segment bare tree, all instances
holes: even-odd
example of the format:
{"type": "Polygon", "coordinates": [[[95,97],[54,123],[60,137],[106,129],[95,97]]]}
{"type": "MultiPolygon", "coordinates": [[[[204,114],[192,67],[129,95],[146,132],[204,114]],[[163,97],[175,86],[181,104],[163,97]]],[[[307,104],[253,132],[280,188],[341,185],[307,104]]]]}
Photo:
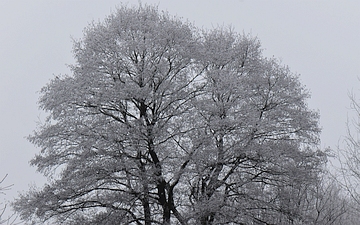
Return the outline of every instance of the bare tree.
{"type": "MultiPolygon", "coordinates": [[[[4,224],[11,225],[15,224],[16,218],[15,214],[10,215],[6,216],[6,214],[5,214],[8,208],[8,204],[4,203],[0,201],[0,224],[4,224]]],[[[13,185],[2,186],[5,180],[8,175],[6,174],[0,181],[0,195],[5,195],[7,190],[9,190],[13,185]]]]}
{"type": "Polygon", "coordinates": [[[344,147],[339,147],[337,153],[337,159],[341,166],[338,170],[339,176],[337,176],[337,180],[341,183],[343,187],[348,193],[353,200],[357,204],[357,208],[360,209],[360,191],[359,187],[360,181],[360,140],[359,136],[360,130],[360,107],[359,102],[354,94],[350,95],[351,104],[351,108],[355,114],[354,118],[348,121],[347,126],[347,134],[344,141],[345,144],[344,147]]]}
{"type": "Polygon", "coordinates": [[[248,35],[238,34],[229,29],[219,28],[209,31],[201,31],[190,24],[150,6],[121,7],[103,22],[90,25],[85,31],[84,38],[74,43],[74,52],[77,63],[72,66],[73,75],[55,78],[43,88],[39,106],[50,114],[47,121],[28,139],[43,150],[30,162],[53,180],[40,190],[32,190],[20,196],[13,206],[23,219],[34,222],[57,221],[67,224],[198,224],[276,224],[280,218],[291,222],[301,218],[302,214],[297,209],[295,197],[300,190],[296,185],[316,183],[326,157],[316,148],[319,133],[318,114],[307,108],[306,101],[309,95],[299,81],[297,76],[275,59],[267,59],[262,56],[259,41],[248,35]]]}

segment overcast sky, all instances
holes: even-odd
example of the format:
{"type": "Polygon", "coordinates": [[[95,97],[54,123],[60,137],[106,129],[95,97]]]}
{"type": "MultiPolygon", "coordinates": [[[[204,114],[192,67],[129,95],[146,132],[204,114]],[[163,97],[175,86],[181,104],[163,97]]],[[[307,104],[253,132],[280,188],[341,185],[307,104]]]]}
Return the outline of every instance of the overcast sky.
{"type": "MultiPolygon", "coordinates": [[[[224,25],[231,25],[238,32],[250,33],[261,41],[265,56],[276,56],[294,72],[300,74],[301,81],[310,91],[309,107],[320,112],[321,117],[320,124],[323,130],[321,137],[321,148],[329,147],[336,148],[341,137],[346,134],[346,123],[350,110],[349,91],[359,92],[360,62],[360,0],[354,0],[152,0],[141,0],[142,3],[156,4],[160,9],[188,20],[199,27],[208,28],[224,25]]],[[[38,92],[54,75],[70,73],[66,65],[74,62],[72,55],[72,38],[81,38],[83,29],[93,20],[101,20],[111,13],[122,1],[106,0],[21,0],[0,0],[0,177],[8,173],[5,184],[15,184],[6,196],[0,196],[0,203],[3,198],[12,200],[19,191],[27,190],[30,184],[41,184],[45,180],[27,163],[39,150],[32,146],[24,137],[30,134],[36,127],[36,122],[45,118],[44,112],[39,111],[37,106],[38,92]]],[[[126,1],[129,5],[138,4],[136,0],[126,1]]]]}

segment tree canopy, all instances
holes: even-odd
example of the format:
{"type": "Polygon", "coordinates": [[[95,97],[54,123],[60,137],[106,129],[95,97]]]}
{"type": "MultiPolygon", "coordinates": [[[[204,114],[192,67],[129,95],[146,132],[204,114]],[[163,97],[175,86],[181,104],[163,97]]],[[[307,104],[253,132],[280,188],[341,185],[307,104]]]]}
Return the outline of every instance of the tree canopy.
{"type": "Polygon", "coordinates": [[[22,218],[30,222],[52,221],[64,224],[142,224],[146,225],[155,224],[291,224],[297,221],[305,223],[316,220],[310,198],[314,196],[326,155],[317,148],[319,139],[318,114],[307,107],[306,101],[309,95],[297,76],[276,59],[263,57],[260,43],[257,38],[222,27],[203,31],[189,23],[160,11],[155,7],[146,5],[137,7],[120,7],[102,22],[90,24],[85,30],[83,39],[74,42],[75,64],[71,66],[72,74],[54,78],[41,91],[40,108],[48,112],[48,118],[28,139],[42,150],[30,163],[49,178],[49,182],[41,189],[34,189],[21,195],[13,205],[22,218]]]}

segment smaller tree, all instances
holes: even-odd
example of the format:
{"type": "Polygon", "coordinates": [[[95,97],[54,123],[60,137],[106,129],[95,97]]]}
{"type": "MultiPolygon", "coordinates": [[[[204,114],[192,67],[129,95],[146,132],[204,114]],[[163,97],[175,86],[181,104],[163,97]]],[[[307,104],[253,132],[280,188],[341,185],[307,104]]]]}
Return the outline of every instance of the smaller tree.
{"type": "Polygon", "coordinates": [[[351,107],[352,110],[355,114],[355,118],[347,122],[347,134],[344,140],[345,146],[342,148],[339,147],[337,153],[337,157],[340,163],[340,169],[338,170],[342,176],[338,176],[340,182],[343,186],[348,192],[351,197],[356,203],[357,207],[360,207],[360,190],[358,186],[360,182],[360,126],[360,106],[359,101],[356,100],[356,96],[353,94],[350,95],[351,107]]]}
{"type": "MultiPolygon", "coordinates": [[[[7,224],[7,225],[11,224],[15,224],[16,216],[14,219],[14,214],[7,216],[5,214],[7,208],[7,204],[3,202],[0,199],[0,225],[3,224],[7,224]]],[[[5,195],[5,191],[9,190],[10,189],[12,185],[2,186],[2,185],[5,180],[7,176],[7,173],[0,181],[0,195],[5,195]]]]}
{"type": "Polygon", "coordinates": [[[325,175],[316,186],[313,193],[312,192],[311,200],[313,208],[312,211],[312,218],[315,224],[350,224],[348,223],[344,223],[344,219],[350,215],[350,203],[349,199],[345,196],[343,191],[340,185],[331,177],[325,175]]]}

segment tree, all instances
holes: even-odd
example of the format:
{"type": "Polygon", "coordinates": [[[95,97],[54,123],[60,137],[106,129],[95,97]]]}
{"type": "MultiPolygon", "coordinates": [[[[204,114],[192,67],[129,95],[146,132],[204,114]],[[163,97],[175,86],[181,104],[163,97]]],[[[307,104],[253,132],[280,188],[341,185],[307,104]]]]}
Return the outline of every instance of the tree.
{"type": "MultiPolygon", "coordinates": [[[[2,203],[0,203],[1,208],[0,211],[0,224],[2,224],[6,222],[7,221],[2,219],[2,218],[4,214],[6,209],[6,205],[2,203]]],[[[8,189],[8,187],[0,187],[0,194],[4,194],[4,192],[3,191],[8,189]]],[[[0,180],[0,184],[2,184],[6,177],[6,176],[0,180]]]]}
{"type": "Polygon", "coordinates": [[[360,205],[360,191],[358,187],[360,180],[360,160],[359,156],[360,148],[360,140],[358,135],[360,130],[360,124],[359,120],[360,114],[360,106],[354,94],[350,95],[351,104],[351,108],[355,114],[355,119],[347,123],[347,135],[344,140],[345,144],[344,148],[339,148],[337,152],[337,158],[341,166],[337,172],[340,172],[340,176],[338,176],[338,179],[342,185],[350,195],[359,207],[360,205]]]}
{"type": "Polygon", "coordinates": [[[204,94],[197,98],[196,106],[199,114],[200,123],[205,125],[202,134],[202,140],[207,140],[203,146],[203,151],[197,151],[203,161],[193,161],[198,168],[197,174],[192,176],[194,181],[191,185],[195,193],[193,198],[199,202],[193,211],[198,212],[197,224],[226,223],[246,224],[254,220],[259,223],[264,223],[273,219],[263,217],[269,212],[269,217],[279,218],[279,214],[290,214],[289,209],[284,210],[279,208],[281,204],[278,199],[285,189],[291,185],[297,187],[293,182],[308,184],[316,179],[318,166],[322,164],[323,160],[312,151],[305,147],[301,150],[300,144],[310,143],[314,144],[317,140],[316,114],[307,110],[304,101],[306,94],[296,78],[287,68],[280,65],[273,59],[261,59],[258,42],[243,36],[236,37],[233,33],[222,30],[216,30],[205,35],[204,45],[205,53],[202,57],[206,67],[205,73],[206,89],[204,94]],[[223,201],[218,200],[223,197],[223,201]]]}
{"type": "Polygon", "coordinates": [[[298,192],[297,184],[306,184],[316,182],[324,161],[324,155],[316,148],[319,132],[317,114],[307,108],[306,101],[308,94],[296,76],[274,59],[267,59],[262,56],[259,41],[245,34],[240,35],[230,29],[218,28],[208,31],[202,31],[151,6],[121,7],[103,22],[90,25],[85,31],[83,39],[74,43],[74,55],[77,62],[71,67],[74,74],[54,79],[41,90],[40,107],[49,113],[47,120],[28,139],[42,150],[30,163],[52,180],[40,190],[33,190],[21,195],[13,205],[22,218],[32,222],[57,221],[67,224],[234,224],[266,224],[277,223],[282,217],[288,221],[300,220],[302,215],[297,210],[293,193],[298,192]]]}
{"type": "MultiPolygon", "coordinates": [[[[5,213],[7,209],[7,204],[2,202],[0,202],[0,224],[15,224],[16,218],[13,213],[13,215],[10,215],[5,218],[3,218],[7,215],[5,213]]],[[[5,180],[7,176],[7,173],[0,181],[0,195],[2,195],[6,193],[4,192],[10,189],[12,185],[2,186],[2,185],[5,180]]]]}

